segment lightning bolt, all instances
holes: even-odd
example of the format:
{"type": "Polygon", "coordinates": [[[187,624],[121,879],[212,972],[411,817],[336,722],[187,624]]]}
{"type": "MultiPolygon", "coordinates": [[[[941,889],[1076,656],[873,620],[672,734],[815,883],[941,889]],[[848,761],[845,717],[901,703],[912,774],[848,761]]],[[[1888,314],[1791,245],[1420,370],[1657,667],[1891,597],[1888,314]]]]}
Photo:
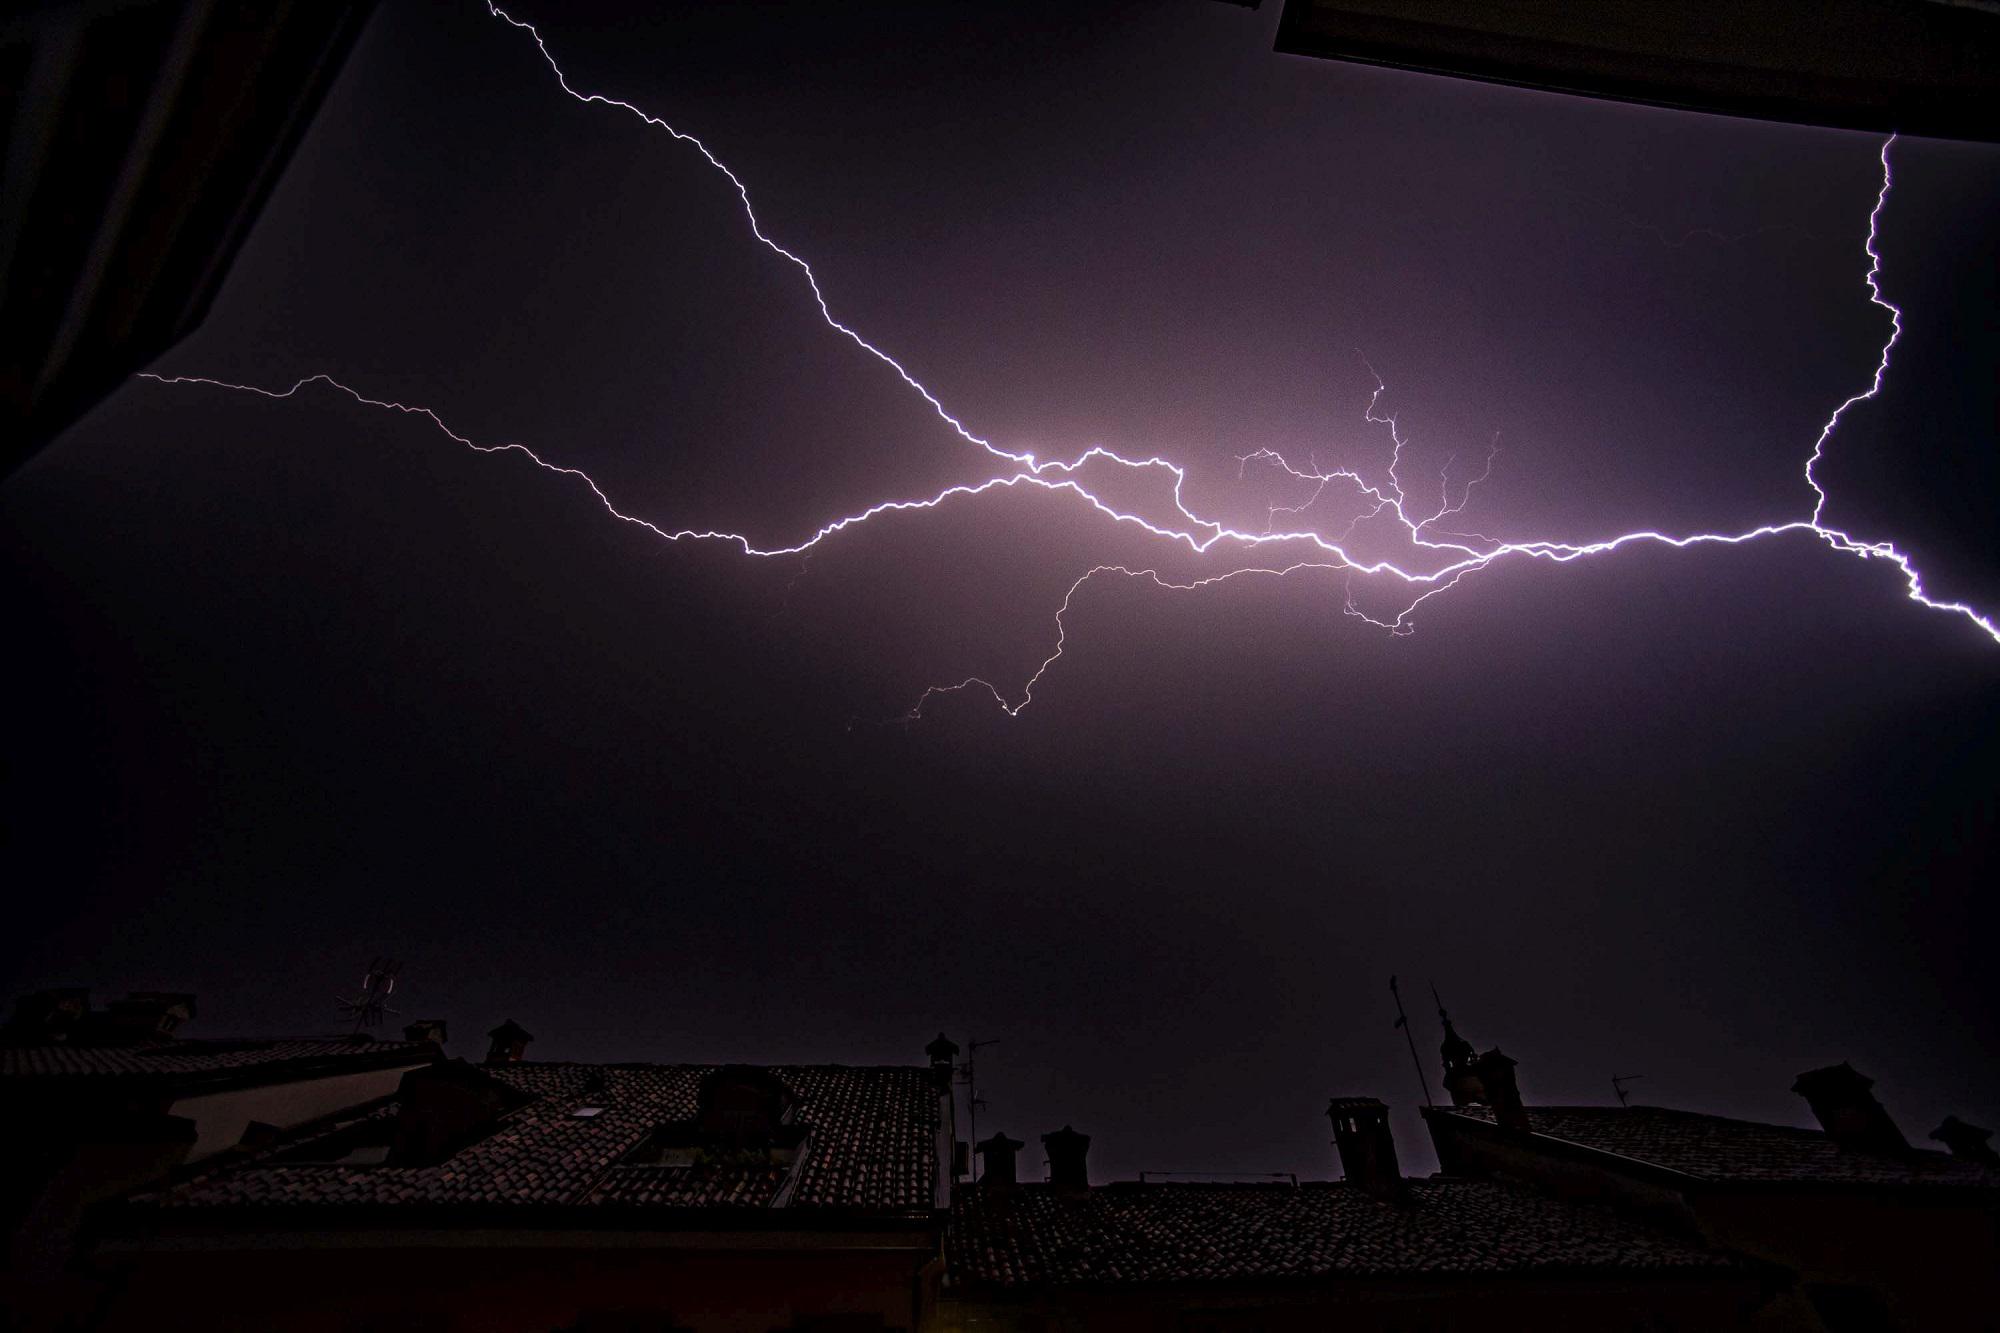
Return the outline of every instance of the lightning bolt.
{"type": "Polygon", "coordinates": [[[732,544],[751,557],[801,556],[835,535],[878,518],[927,511],[1003,490],[1040,490],[1072,497],[1111,522],[1200,557],[1220,546],[1253,561],[1266,547],[1295,557],[1240,564],[1203,577],[1173,578],[1156,568],[1118,564],[1094,565],[1071,584],[1056,612],[1054,648],[1024,683],[1011,694],[979,675],[925,690],[906,715],[919,720],[932,700],[961,691],[984,692],[1009,716],[1017,716],[1035,700],[1037,688],[1066,652],[1069,617],[1087,583],[1112,576],[1185,593],[1244,578],[1284,578],[1313,571],[1346,580],[1342,610],[1398,635],[1410,633],[1417,608],[1497,562],[1527,559],[1562,564],[1643,544],[1672,547],[1735,546],[1791,534],[1811,535],[1846,556],[1887,562],[1901,573],[1908,599],[1930,609],[1962,617],[1999,644],[2000,632],[1992,616],[1962,602],[1932,598],[1911,558],[1889,542],[1863,540],[1824,521],[1829,498],[1815,473],[1847,412],[1880,395],[1903,329],[1903,312],[1883,295],[1878,241],[1881,217],[1892,189],[1891,136],[1879,149],[1882,173],[1864,244],[1870,302],[1887,312],[1891,324],[1868,386],[1841,402],[1823,423],[1804,466],[1804,479],[1815,500],[1808,515],[1733,532],[1669,533],[1647,529],[1584,542],[1544,539],[1507,541],[1437,526],[1465,510],[1475,487],[1490,476],[1499,442],[1489,447],[1482,468],[1451,493],[1452,458],[1440,469],[1436,507],[1414,505],[1400,478],[1406,441],[1393,415],[1379,410],[1387,385],[1378,373],[1363,421],[1385,428],[1391,450],[1385,474],[1373,482],[1353,468],[1298,467],[1274,449],[1259,449],[1237,459],[1239,476],[1254,463],[1310,487],[1297,504],[1269,506],[1263,532],[1244,531],[1196,513],[1185,500],[1186,470],[1165,457],[1130,457],[1096,444],[1070,459],[1044,459],[1000,446],[974,432],[900,362],[836,316],[810,264],[766,233],[743,181],[697,137],[626,101],[575,89],[537,28],[488,1],[489,14],[528,34],[565,94],[580,103],[622,110],[695,150],[733,188],[753,238],[802,274],[826,325],[898,376],[958,438],[1011,467],[983,481],[953,485],[930,494],[884,500],[834,519],[789,545],[761,546],[742,533],[713,528],[669,527],[620,509],[599,484],[581,469],[550,461],[522,443],[480,443],[454,430],[431,408],[376,398],[320,373],[279,390],[198,376],[145,374],[141,377],[166,385],[200,385],[283,400],[320,384],[369,407],[423,418],[451,441],[482,454],[518,454],[536,467],[581,482],[610,516],[668,542],[709,541],[732,544]],[[1109,502],[1087,484],[1083,476],[1097,465],[1165,479],[1172,517],[1152,517],[1109,502]],[[1387,619],[1360,610],[1352,596],[1356,576],[1400,587],[1408,600],[1387,619]],[[1358,510],[1335,536],[1300,525],[1301,516],[1330,493],[1347,497],[1358,510]],[[1355,552],[1355,534],[1366,526],[1372,541],[1390,540],[1407,549],[1408,556],[1365,558],[1355,552]]]}

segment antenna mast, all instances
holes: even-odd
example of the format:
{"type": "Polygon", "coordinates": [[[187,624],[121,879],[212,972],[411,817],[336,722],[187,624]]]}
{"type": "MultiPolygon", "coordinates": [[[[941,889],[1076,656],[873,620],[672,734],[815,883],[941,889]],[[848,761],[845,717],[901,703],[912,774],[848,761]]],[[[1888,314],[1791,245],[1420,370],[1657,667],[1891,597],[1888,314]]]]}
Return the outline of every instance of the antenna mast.
{"type": "Polygon", "coordinates": [[[1389,987],[1395,999],[1397,1016],[1394,1026],[1403,1031],[1412,1057],[1413,1065],[1418,1073],[1426,1107],[1435,1107],[1426,1075],[1414,1044],[1414,1040],[1401,999],[1397,978],[1392,975],[1389,982],[1389,987]]]}
{"type": "Polygon", "coordinates": [[[999,1039],[988,1039],[982,1040],[968,1037],[967,1046],[967,1060],[959,1067],[968,1092],[967,1107],[968,1117],[969,1153],[973,1165],[968,1172],[968,1183],[976,1183],[978,1168],[976,1121],[978,1108],[986,1103],[976,1095],[975,1057],[978,1049],[999,1043],[999,1039]]]}
{"type": "Polygon", "coordinates": [[[1629,1074],[1620,1076],[1614,1076],[1610,1079],[1621,1108],[1629,1106],[1629,1095],[1625,1087],[1628,1082],[1645,1079],[1645,1074],[1629,1074]]]}
{"type": "Polygon", "coordinates": [[[336,1004],[342,1012],[353,1019],[353,1032],[357,1035],[382,1023],[385,1016],[399,1012],[386,1007],[386,1000],[392,994],[403,965],[403,961],[377,956],[371,962],[362,982],[360,993],[352,997],[336,997],[336,1004]]]}

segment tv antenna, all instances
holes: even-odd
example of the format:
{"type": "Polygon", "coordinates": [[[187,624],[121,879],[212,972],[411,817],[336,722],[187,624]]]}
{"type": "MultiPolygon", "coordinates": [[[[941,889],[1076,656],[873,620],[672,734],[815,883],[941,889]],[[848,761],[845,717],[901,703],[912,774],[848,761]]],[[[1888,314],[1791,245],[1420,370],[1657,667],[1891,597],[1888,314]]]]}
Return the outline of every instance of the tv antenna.
{"type": "Polygon", "coordinates": [[[1395,999],[1397,1016],[1394,1026],[1404,1032],[1415,1069],[1418,1073],[1426,1106],[1435,1108],[1426,1075],[1414,1044],[1414,1040],[1400,996],[1397,976],[1392,975],[1388,985],[1395,999]]]}
{"type": "Polygon", "coordinates": [[[1000,1039],[977,1039],[968,1037],[967,1046],[967,1060],[958,1068],[967,1089],[968,1133],[974,1152],[974,1180],[976,1181],[977,1142],[976,1121],[978,1108],[986,1104],[976,1093],[975,1057],[979,1049],[999,1043],[1000,1039]]]}
{"type": "Polygon", "coordinates": [[[357,1034],[380,1025],[386,1016],[399,1012],[387,1007],[386,1002],[394,990],[397,978],[403,967],[403,961],[384,957],[377,957],[372,960],[362,981],[359,993],[352,997],[336,997],[336,1004],[343,1013],[354,1020],[353,1032],[357,1034]]]}
{"type": "Polygon", "coordinates": [[[1640,1074],[1629,1074],[1620,1076],[1613,1076],[1611,1082],[1621,1107],[1629,1106],[1629,1095],[1624,1084],[1643,1079],[1647,1076],[1640,1074]]]}

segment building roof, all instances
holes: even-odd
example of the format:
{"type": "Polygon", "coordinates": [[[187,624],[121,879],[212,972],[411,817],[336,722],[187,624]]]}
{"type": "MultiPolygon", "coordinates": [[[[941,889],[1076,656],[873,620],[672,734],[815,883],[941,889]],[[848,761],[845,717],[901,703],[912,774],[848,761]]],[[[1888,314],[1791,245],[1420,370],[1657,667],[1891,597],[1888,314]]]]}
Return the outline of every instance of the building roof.
{"type": "Polygon", "coordinates": [[[1115,1184],[1078,1192],[1033,1185],[961,1190],[947,1236],[947,1261],[958,1280],[1007,1289],[1145,1284],[1262,1281],[1457,1273],[1473,1275],[1639,1272],[1689,1275],[1740,1272],[1739,1260],[1618,1218],[1604,1210],[1552,1200],[1519,1188],[1481,1180],[1437,1177],[1409,1180],[1407,1204],[1387,1204],[1349,1184],[1115,1184]]]}
{"type": "Polygon", "coordinates": [[[1594,4],[1532,3],[1497,4],[1478,0],[1286,0],[1275,43],[1279,52],[1362,62],[1568,93],[1703,111],[1878,131],[1999,140],[2000,14],[1988,0],[1751,0],[1598,0],[1594,4]]]}
{"type": "MultiPolygon", "coordinates": [[[[794,1121],[807,1131],[794,1162],[730,1160],[727,1154],[701,1165],[627,1164],[622,1160],[663,1126],[688,1122],[696,1115],[698,1093],[713,1065],[595,1065],[523,1062],[486,1067],[483,1072],[530,1099],[498,1120],[492,1131],[434,1166],[401,1166],[303,1162],[315,1140],[352,1131],[353,1120],[291,1137],[255,1158],[214,1170],[137,1201],[141,1206],[177,1210],[301,1208],[330,1222],[355,1210],[415,1211],[435,1207],[507,1210],[581,1210],[603,1216],[621,1209],[845,1210],[879,1214],[927,1213],[934,1202],[938,1098],[928,1070],[916,1067],[772,1066],[767,1069],[793,1096],[794,1121]]],[[[367,1117],[386,1120],[397,1113],[393,1104],[370,1111],[367,1117]]]]}
{"type": "Polygon", "coordinates": [[[41,1080],[95,1078],[191,1081],[252,1075],[273,1080],[326,1065],[373,1068],[426,1062],[437,1050],[430,1042],[380,1041],[361,1034],[352,1036],[321,1036],[245,1040],[164,1038],[125,1044],[106,1045],[59,1042],[0,1046],[0,1079],[41,1080]]]}
{"type": "Polygon", "coordinates": [[[69,0],[0,6],[0,83],[8,94],[0,134],[0,292],[0,472],[11,468],[200,324],[228,269],[373,7],[373,0],[321,0],[305,5],[220,6],[188,0],[69,0]]]}
{"type": "MultiPolygon", "coordinates": [[[[1529,1107],[1529,1124],[1534,1133],[1707,1180],[1737,1183],[2000,1188],[2000,1172],[1935,1151],[1918,1149],[1892,1156],[1843,1150],[1824,1131],[1773,1125],[1687,1111],[1638,1105],[1627,1107],[1529,1107]]],[[[1440,1113],[1490,1123],[1495,1119],[1489,1107],[1470,1106],[1440,1113]]]]}

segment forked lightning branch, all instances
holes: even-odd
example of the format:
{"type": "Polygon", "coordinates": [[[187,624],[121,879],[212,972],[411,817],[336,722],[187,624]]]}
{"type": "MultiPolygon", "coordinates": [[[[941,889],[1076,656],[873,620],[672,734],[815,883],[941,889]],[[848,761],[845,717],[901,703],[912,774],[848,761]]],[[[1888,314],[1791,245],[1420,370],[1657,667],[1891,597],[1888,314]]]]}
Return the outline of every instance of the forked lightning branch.
{"type": "Polygon", "coordinates": [[[977,676],[926,690],[909,712],[917,718],[936,697],[965,690],[989,695],[1009,716],[1021,714],[1065,652],[1067,622],[1079,590],[1091,580],[1114,576],[1184,593],[1243,578],[1282,578],[1313,571],[1341,576],[1343,610],[1397,634],[1408,633],[1418,607],[1500,561],[1572,562],[1643,544],[1677,548],[1744,545],[1792,535],[1818,539],[1834,552],[1893,567],[1912,603],[1965,619],[1999,644],[2000,630],[1990,612],[1930,595],[1912,558],[1889,541],[1860,538],[1825,521],[1828,498],[1816,472],[1848,411],[1882,392],[1905,315],[1882,294],[1878,228],[1893,185],[1890,138],[1880,146],[1881,183],[1868,216],[1864,281],[1871,303],[1886,314],[1888,327],[1871,379],[1832,410],[1804,458],[1799,515],[1736,531],[1674,533],[1643,529],[1596,539],[1499,540],[1462,531],[1462,512],[1494,463],[1490,451],[1480,471],[1456,487],[1446,475],[1421,502],[1411,496],[1401,476],[1405,441],[1393,417],[1378,410],[1385,387],[1379,377],[1363,418],[1383,430],[1389,461],[1373,481],[1357,470],[1299,466],[1275,449],[1259,449],[1239,460],[1239,467],[1271,467],[1300,488],[1297,504],[1270,506],[1264,531],[1247,531],[1198,513],[1185,500],[1186,470],[1159,456],[1131,457],[1098,445],[1062,460],[1009,449],[974,432],[894,357],[837,318],[811,266],[764,231],[744,182],[699,139],[630,103],[574,88],[537,28],[488,3],[491,14],[529,36],[568,97],[637,117],[698,154],[733,187],[752,236],[772,253],[798,269],[826,325],[888,369],[922,399],[959,440],[989,454],[998,466],[992,477],[920,495],[885,499],[827,521],[791,543],[762,547],[741,533],[720,528],[657,522],[623,510],[594,478],[518,442],[480,443],[454,430],[432,409],[374,397],[322,374],[279,389],[186,375],[143,375],[161,384],[205,386],[281,399],[324,386],[371,407],[424,418],[450,441],[480,453],[512,455],[588,488],[607,514],[668,542],[723,542],[759,558],[797,556],[860,524],[972,501],[991,492],[1030,489],[1057,493],[1117,527],[1218,565],[1213,573],[1191,577],[1137,564],[1098,564],[1075,579],[1055,613],[1053,649],[1029,678],[1009,689],[977,676]],[[1159,514],[1149,516],[1109,500],[1086,480],[1103,469],[1158,476],[1169,498],[1159,514]],[[1306,523],[1307,512],[1331,493],[1346,496],[1361,511],[1337,533],[1326,534],[1306,523]],[[1385,604],[1399,607],[1393,615],[1361,611],[1351,593],[1357,577],[1385,604]],[[1408,553],[1395,559],[1358,555],[1364,531],[1368,549],[1379,549],[1385,536],[1408,553]]]}

